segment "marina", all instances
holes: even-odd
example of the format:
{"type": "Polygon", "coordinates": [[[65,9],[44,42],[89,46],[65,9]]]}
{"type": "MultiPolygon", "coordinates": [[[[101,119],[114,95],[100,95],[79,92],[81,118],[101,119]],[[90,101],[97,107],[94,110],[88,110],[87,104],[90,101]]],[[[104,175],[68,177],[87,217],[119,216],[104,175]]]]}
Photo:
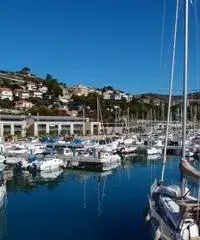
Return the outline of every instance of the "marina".
{"type": "Polygon", "coordinates": [[[12,1],[2,1],[1,5],[0,72],[0,240],[119,240],[200,240],[200,71],[200,1],[196,0],[155,1],[143,0],[138,1],[88,0],[65,1],[61,0],[41,1],[12,1]]]}
{"type": "MultiPolygon", "coordinates": [[[[40,238],[45,239],[66,238],[79,240],[84,234],[84,238],[91,239],[129,238],[153,239],[149,222],[145,220],[148,209],[147,199],[149,186],[153,183],[154,179],[159,179],[163,164],[163,146],[164,142],[163,133],[156,129],[155,132],[142,136],[138,134],[131,134],[127,136],[102,136],[91,138],[79,138],[65,141],[64,139],[47,137],[39,139],[35,138],[6,142],[2,141],[1,166],[1,194],[0,198],[1,210],[3,216],[1,239],[25,239],[28,234],[30,239],[40,238]],[[11,220],[15,216],[21,216],[15,221],[11,220]],[[122,219],[126,220],[122,225],[122,219]],[[78,225],[80,231],[76,231],[78,225]]],[[[169,151],[167,156],[166,169],[166,183],[172,184],[179,183],[180,177],[178,173],[180,157],[179,153],[172,156],[169,151]]],[[[188,132],[187,140],[188,158],[193,166],[198,168],[199,162],[199,133],[196,129],[195,136],[193,131],[188,132]]],[[[180,148],[179,136],[175,142],[174,135],[170,140],[175,151],[180,148]]],[[[198,194],[197,186],[193,193],[198,194]]]]}

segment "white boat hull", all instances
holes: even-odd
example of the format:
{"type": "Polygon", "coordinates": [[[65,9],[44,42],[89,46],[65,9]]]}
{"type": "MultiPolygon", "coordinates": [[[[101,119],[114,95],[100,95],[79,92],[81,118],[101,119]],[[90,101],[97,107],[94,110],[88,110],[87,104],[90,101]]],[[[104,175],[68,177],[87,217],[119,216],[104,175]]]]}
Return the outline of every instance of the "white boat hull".
{"type": "Polygon", "coordinates": [[[62,165],[63,167],[63,161],[60,159],[51,159],[53,160],[48,160],[43,162],[40,166],[40,171],[53,171],[59,169],[62,165]]]}

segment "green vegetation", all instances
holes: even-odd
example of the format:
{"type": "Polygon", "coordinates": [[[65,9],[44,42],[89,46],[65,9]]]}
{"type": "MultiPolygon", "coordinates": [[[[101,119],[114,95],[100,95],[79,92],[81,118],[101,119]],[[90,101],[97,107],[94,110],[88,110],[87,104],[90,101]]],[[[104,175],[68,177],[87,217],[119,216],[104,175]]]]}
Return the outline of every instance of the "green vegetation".
{"type": "Polygon", "coordinates": [[[47,116],[55,116],[59,115],[59,110],[55,108],[55,109],[53,108],[51,109],[47,107],[43,106],[34,106],[30,111],[29,109],[29,113],[31,113],[31,115],[38,115],[36,114],[47,116]]]}
{"type": "Polygon", "coordinates": [[[53,98],[57,99],[58,97],[63,95],[62,89],[58,83],[58,81],[49,74],[48,75],[47,73],[46,78],[43,82],[45,87],[46,86],[48,89],[48,94],[53,98]]]}
{"type": "Polygon", "coordinates": [[[2,99],[4,100],[0,100],[0,108],[9,109],[13,109],[15,105],[16,104],[8,99],[2,99]]]}
{"type": "Polygon", "coordinates": [[[30,73],[31,69],[30,71],[30,68],[26,67],[24,67],[18,72],[22,74],[26,74],[30,73]]]}

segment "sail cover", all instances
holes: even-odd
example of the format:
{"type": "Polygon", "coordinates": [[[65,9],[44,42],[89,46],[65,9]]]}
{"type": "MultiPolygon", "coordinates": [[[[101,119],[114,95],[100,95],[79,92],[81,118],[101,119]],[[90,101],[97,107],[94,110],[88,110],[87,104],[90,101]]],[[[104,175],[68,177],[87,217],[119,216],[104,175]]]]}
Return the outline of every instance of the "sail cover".
{"type": "Polygon", "coordinates": [[[184,160],[182,160],[180,166],[181,169],[184,176],[185,177],[190,179],[195,182],[199,182],[200,180],[200,171],[199,171],[192,166],[188,161],[184,160]]]}

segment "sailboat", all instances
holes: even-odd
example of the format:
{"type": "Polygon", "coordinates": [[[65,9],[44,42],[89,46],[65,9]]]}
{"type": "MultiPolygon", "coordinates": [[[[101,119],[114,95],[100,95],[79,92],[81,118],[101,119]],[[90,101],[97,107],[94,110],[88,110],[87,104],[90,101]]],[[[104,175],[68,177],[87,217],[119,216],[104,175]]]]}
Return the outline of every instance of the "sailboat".
{"type": "MultiPolygon", "coordinates": [[[[193,179],[200,181],[200,173],[195,169],[186,161],[185,157],[186,148],[185,150],[186,132],[187,108],[187,91],[188,69],[188,34],[189,12],[189,0],[183,0],[185,9],[184,14],[185,29],[184,48],[184,77],[183,100],[182,136],[182,156],[180,164],[181,176],[181,185],[164,185],[164,177],[166,158],[166,152],[168,129],[169,125],[167,125],[166,132],[163,166],[162,173],[160,181],[155,180],[150,189],[149,202],[149,218],[154,235],[155,240],[163,239],[166,240],[200,240],[199,229],[199,222],[198,217],[200,213],[200,205],[198,199],[197,199],[190,195],[190,191],[186,186],[186,175],[189,176],[193,179]]],[[[174,42],[174,48],[176,45],[176,34],[179,5],[179,0],[177,0],[176,13],[175,35],[174,42]]],[[[175,51],[173,51],[172,68],[174,70],[175,51]]],[[[169,124],[170,104],[168,107],[168,119],[167,123],[169,124]]],[[[170,83],[170,89],[169,104],[171,94],[172,80],[170,83]]],[[[174,73],[172,70],[172,78],[174,73]]]]}

